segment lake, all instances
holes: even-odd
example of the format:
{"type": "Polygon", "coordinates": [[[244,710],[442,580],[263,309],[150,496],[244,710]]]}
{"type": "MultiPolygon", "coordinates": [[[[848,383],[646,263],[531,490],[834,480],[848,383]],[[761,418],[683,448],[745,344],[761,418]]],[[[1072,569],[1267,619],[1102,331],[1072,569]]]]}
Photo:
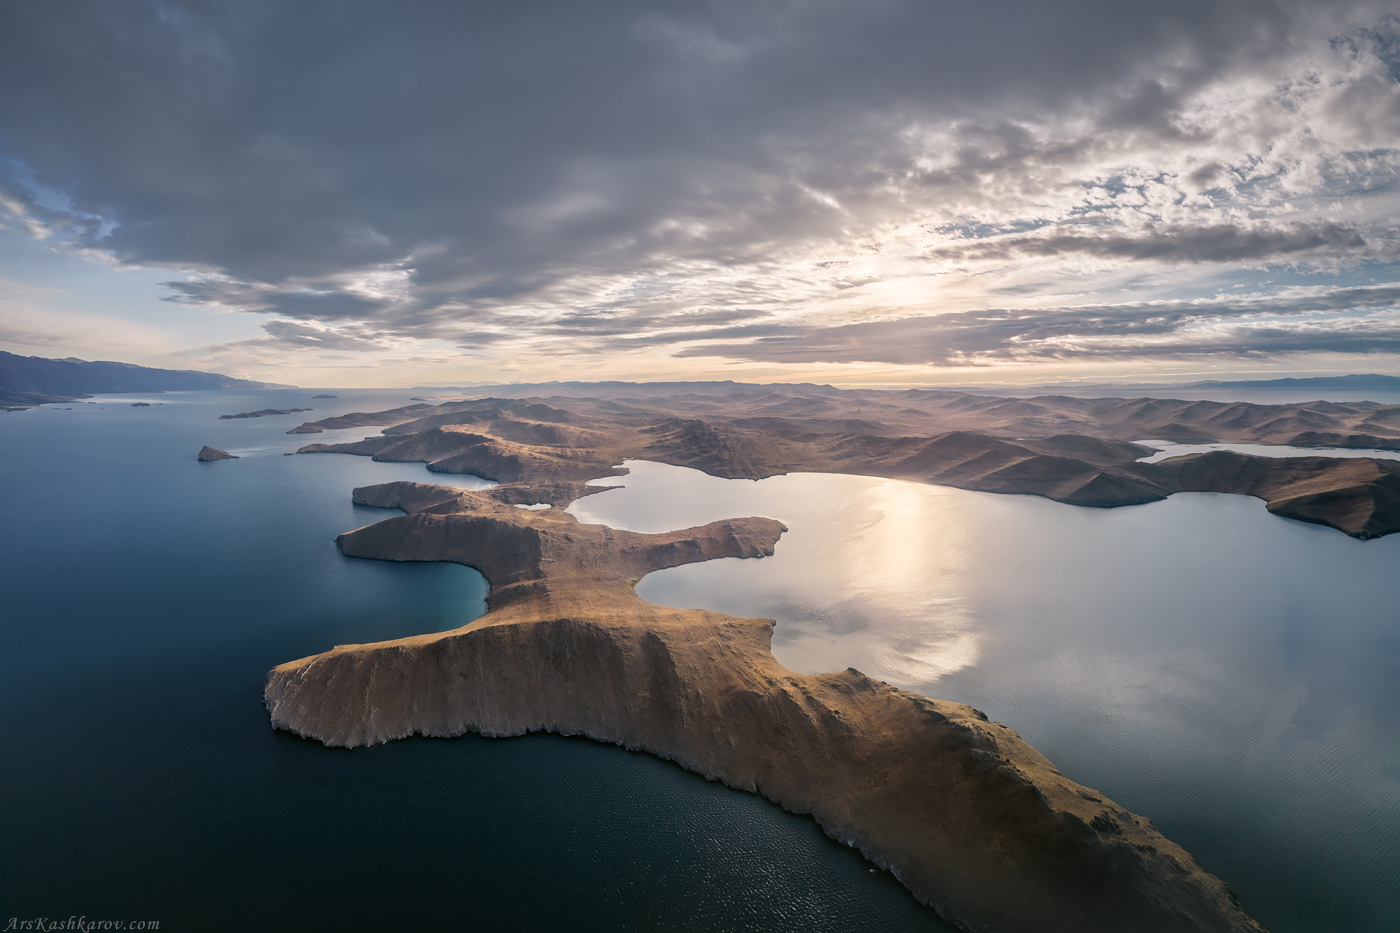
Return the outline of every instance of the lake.
{"type": "Polygon", "coordinates": [[[1158,503],[1115,509],[1080,508],[1026,496],[1004,496],[865,477],[797,473],[758,481],[726,480],[663,464],[628,461],[629,476],[594,481],[623,488],[579,500],[570,509],[580,519],[648,533],[686,527],[728,516],[767,515],[789,526],[772,559],[711,561],[650,574],[637,591],[656,603],[777,619],[773,653],[787,667],[807,674],[853,667],[903,688],[976,706],[1020,733],[1067,774],[1146,816],[1238,891],[1245,907],[1272,931],[1393,931],[1400,896],[1400,535],[1364,542],[1325,527],[1272,516],[1258,499],[1218,494],[1182,494],[1158,503]]]}
{"type": "Polygon", "coordinates": [[[1178,456],[1224,450],[1250,455],[1275,458],[1310,457],[1400,459],[1400,451],[1367,449],[1323,447],[1318,448],[1289,446],[1234,443],[1192,444],[1179,444],[1161,440],[1138,440],[1138,444],[1154,448],[1158,452],[1138,459],[1142,462],[1152,463],[1178,456]]]}
{"type": "MultiPolygon", "coordinates": [[[[130,396],[0,415],[0,570],[5,598],[0,641],[0,916],[159,918],[167,929],[434,928],[628,930],[943,930],[896,882],[801,818],[645,755],[566,738],[411,740],[368,749],[334,750],[270,729],[260,698],[270,666],[340,645],[465,625],[484,609],[485,581],[463,566],[350,560],[339,554],[333,536],[389,514],[350,503],[353,486],[402,479],[481,487],[482,481],[349,456],[281,456],[306,442],[357,439],[374,428],[285,436],[300,420],[405,405],[416,391],[334,390],[339,399],[313,401],[305,389],[130,396]],[[219,413],[308,406],[313,413],[219,422],[219,413]],[[238,461],[198,464],[193,456],[205,443],[242,455],[238,461]]],[[[680,468],[631,461],[631,474],[598,482],[626,487],[575,503],[580,518],[649,532],[749,514],[776,516],[791,527],[772,558],[691,565],[647,576],[638,590],[656,602],[776,618],[775,656],[803,673],[855,667],[905,688],[974,705],[1017,730],[1071,776],[1145,815],[1238,890],[1246,907],[1275,933],[1391,930],[1400,905],[1395,867],[1400,846],[1400,536],[1368,541],[1270,515],[1255,498],[1191,494],[1139,507],[1100,510],[863,477],[798,474],[755,482],[722,480],[680,468]]]]}
{"type": "Polygon", "coordinates": [[[406,479],[481,487],[480,481],[349,456],[281,456],[307,442],[359,438],[374,428],[287,437],[300,420],[408,404],[413,391],[334,390],[335,400],[311,400],[317,388],[111,397],[0,415],[0,824],[0,918],[154,919],[166,930],[378,929],[804,931],[943,930],[893,878],[824,836],[814,823],[643,754],[562,737],[417,739],[349,752],[271,731],[260,693],[269,667],[341,644],[391,638],[463,625],[484,610],[485,580],[464,566],[352,560],[337,552],[334,535],[387,516],[349,500],[355,485],[406,479]],[[220,422],[218,414],[310,405],[311,413],[220,422]],[[236,461],[197,463],[194,455],[205,443],[242,455],[236,461]]]}

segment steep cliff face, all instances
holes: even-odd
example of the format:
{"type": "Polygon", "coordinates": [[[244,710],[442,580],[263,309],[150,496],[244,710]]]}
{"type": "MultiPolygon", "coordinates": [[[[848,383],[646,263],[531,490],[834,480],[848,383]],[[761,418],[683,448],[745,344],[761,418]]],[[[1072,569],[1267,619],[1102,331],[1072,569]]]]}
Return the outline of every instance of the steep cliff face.
{"type": "Polygon", "coordinates": [[[410,736],[517,735],[537,730],[581,735],[653,753],[734,787],[761,794],[792,812],[810,813],[826,831],[892,871],[916,896],[967,929],[1018,931],[1258,931],[1224,886],[1142,819],[1065,777],[1010,730],[967,706],[921,698],[851,671],[815,676],[795,675],[770,655],[771,622],[653,605],[637,597],[633,584],[652,569],[715,558],[771,555],[784,526],[764,517],[724,521],[660,536],[580,524],[557,508],[538,513],[513,507],[521,498],[563,500],[571,488],[504,487],[465,492],[411,482],[356,489],[356,501],[409,512],[340,536],[346,554],[392,560],[452,560],[479,568],[491,583],[490,612],[464,628],[375,644],[345,646],[279,666],[270,673],[265,694],[273,725],[336,746],[367,745],[410,736]]]}

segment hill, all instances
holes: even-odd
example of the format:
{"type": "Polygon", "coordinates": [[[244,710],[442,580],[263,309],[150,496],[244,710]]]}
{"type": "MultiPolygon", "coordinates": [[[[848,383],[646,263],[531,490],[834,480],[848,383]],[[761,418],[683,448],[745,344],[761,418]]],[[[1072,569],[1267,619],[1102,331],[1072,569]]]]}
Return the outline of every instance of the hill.
{"type": "Polygon", "coordinates": [[[272,388],[290,388],[284,385],[240,379],[221,374],[186,370],[168,370],[110,361],[87,361],[75,358],[57,359],[23,356],[0,350],[0,404],[21,406],[68,400],[103,393],[272,388]]]}

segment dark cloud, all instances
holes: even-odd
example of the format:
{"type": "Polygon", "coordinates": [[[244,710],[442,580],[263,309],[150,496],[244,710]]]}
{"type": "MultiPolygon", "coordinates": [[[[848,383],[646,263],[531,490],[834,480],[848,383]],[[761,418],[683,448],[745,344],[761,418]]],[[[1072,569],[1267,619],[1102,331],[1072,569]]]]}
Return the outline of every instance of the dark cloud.
{"type": "MultiPolygon", "coordinates": [[[[1234,224],[1184,225],[1164,225],[1130,236],[1111,229],[1061,233],[1042,236],[1005,236],[939,250],[943,254],[958,260],[1010,259],[1020,256],[1051,257],[1074,253],[1125,259],[1196,263],[1207,262],[1224,263],[1283,260],[1298,254],[1364,257],[1367,246],[1366,240],[1354,226],[1332,222],[1319,223],[1238,225],[1234,224]]],[[[1387,244],[1389,260],[1396,258],[1394,245],[1387,244]]]]}
{"type": "Polygon", "coordinates": [[[383,349],[385,343],[372,337],[361,336],[342,330],[334,330],[301,321],[273,320],[263,323],[262,328],[270,337],[280,343],[321,349],[361,351],[383,349]]]}
{"type": "MultiPolygon", "coordinates": [[[[804,354],[791,337],[743,327],[768,313],[894,274],[838,263],[897,254],[909,262],[1321,263],[1389,256],[1394,213],[1360,208],[1334,218],[1291,198],[1374,198],[1393,183],[1400,108],[1393,75],[1352,69],[1308,125],[1288,86],[1272,91],[1281,114],[1220,121],[1210,90],[1256,68],[1261,87],[1311,39],[1339,37],[1338,63],[1396,61],[1396,22],[1387,3],[1183,0],[1168,5],[1086,0],[708,2],[674,7],[641,2],[492,4],[410,1],[145,0],[138,2],[15,0],[0,7],[0,183],[31,222],[126,262],[200,273],[171,285],[174,301],[275,315],[276,338],[320,347],[333,339],[323,326],[297,333],[287,322],[372,323],[375,336],[445,339],[473,346],[529,337],[668,342],[719,324],[766,340],[769,354],[804,354]],[[971,231],[972,239],[911,243],[927,217],[971,231]],[[1172,165],[1143,167],[1146,152],[1172,165]]],[[[1006,314],[975,329],[940,324],[930,358],[1002,346],[1006,314]]],[[[853,328],[826,352],[850,359],[853,328]]],[[[893,325],[868,324],[872,341],[893,325]]],[[[351,330],[354,347],[374,344],[351,330]]]]}
{"type": "MultiPolygon", "coordinates": [[[[713,212],[742,191],[769,197],[752,176],[781,168],[764,151],[778,132],[843,148],[840,125],[871,112],[973,115],[1009,94],[1028,105],[1058,106],[1135,70],[1145,58],[1189,51],[1193,73],[1288,29],[1288,8],[1271,2],[1132,4],[1095,0],[1050,4],[1028,0],[974,4],[895,2],[711,3],[673,14],[644,3],[501,5],[259,2],[44,3],[6,3],[0,27],[0,102],[5,150],[31,167],[37,180],[67,192],[77,210],[116,221],[116,229],[90,242],[142,263],[222,268],[237,277],[273,282],[399,260],[427,242],[450,246],[431,266],[441,274],[534,268],[542,259],[589,258],[627,247],[605,241],[674,210],[713,212]]],[[[970,139],[977,163],[992,170],[1036,143],[1024,137],[994,146],[970,139]]],[[[805,172],[825,187],[846,187],[851,166],[822,162],[805,172]]]]}
{"type": "Polygon", "coordinates": [[[1400,347],[1400,284],[1373,288],[1341,288],[1287,297],[1202,300],[1026,310],[993,309],[824,327],[799,325],[728,329],[705,335],[715,340],[750,338],[747,342],[700,344],[677,351],[679,357],[715,356],[773,363],[827,363],[876,362],[900,364],[937,364],[1022,359],[1060,359],[1108,356],[1174,357],[1208,354],[1331,352],[1393,352],[1400,347]]]}
{"type": "Polygon", "coordinates": [[[284,290],[228,280],[196,280],[163,283],[176,293],[162,300],[188,305],[230,307],[249,312],[263,312],[315,320],[359,319],[373,316],[388,303],[381,300],[376,301],[342,291],[326,290],[284,290]]]}

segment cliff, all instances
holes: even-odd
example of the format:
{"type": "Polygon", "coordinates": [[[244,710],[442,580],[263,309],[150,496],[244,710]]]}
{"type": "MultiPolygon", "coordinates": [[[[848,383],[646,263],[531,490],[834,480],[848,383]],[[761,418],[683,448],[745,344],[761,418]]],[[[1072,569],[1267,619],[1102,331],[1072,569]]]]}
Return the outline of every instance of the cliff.
{"type": "Polygon", "coordinates": [[[264,695],[274,726],[339,747],[373,744],[409,736],[516,735],[538,730],[583,735],[654,754],[813,818],[832,836],[857,847],[945,918],[968,929],[1014,931],[1258,931],[1225,887],[1143,819],[1064,776],[1011,730],[960,704],[924,699],[853,671],[807,677],[784,669],[770,655],[771,622],[653,605],[637,597],[633,585],[651,570],[720,557],[752,558],[771,554],[784,527],[768,518],[733,519],[668,534],[647,535],[582,524],[561,510],[527,511],[513,507],[520,501],[562,503],[585,487],[566,483],[467,492],[413,482],[356,489],[355,501],[409,512],[340,536],[337,543],[348,555],[393,560],[449,560],[478,568],[491,583],[488,614],[461,629],[366,645],[348,645],[282,665],[270,672],[264,695]]]}

